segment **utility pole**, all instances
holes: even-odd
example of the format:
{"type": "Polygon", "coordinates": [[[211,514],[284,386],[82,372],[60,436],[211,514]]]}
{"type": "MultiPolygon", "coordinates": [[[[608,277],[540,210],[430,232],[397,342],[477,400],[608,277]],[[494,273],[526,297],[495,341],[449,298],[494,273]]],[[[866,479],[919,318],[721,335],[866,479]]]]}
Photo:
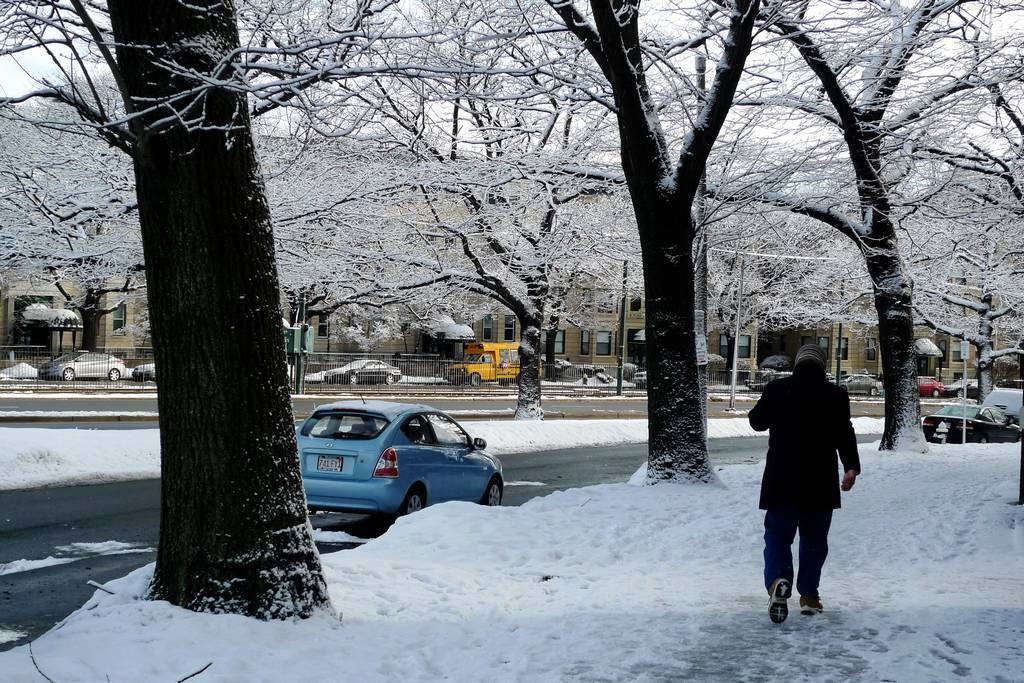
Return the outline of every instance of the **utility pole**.
{"type": "Polygon", "coordinates": [[[838,324],[838,329],[836,349],[836,365],[835,382],[836,386],[841,386],[841,374],[842,352],[843,351],[842,342],[843,325],[841,321],[838,324]]]}
{"type": "Polygon", "coordinates": [[[307,351],[306,344],[307,331],[309,326],[306,320],[306,295],[304,290],[300,296],[298,308],[298,324],[300,337],[296,357],[295,369],[296,373],[295,380],[295,390],[296,394],[302,394],[304,391],[304,357],[307,351]]]}
{"type": "Polygon", "coordinates": [[[623,266],[622,297],[620,305],[619,326],[619,350],[617,367],[616,396],[623,396],[624,357],[626,350],[626,338],[625,331],[626,309],[628,302],[628,262],[624,261],[623,266]]]}
{"type": "Polygon", "coordinates": [[[961,405],[963,418],[962,425],[962,444],[966,444],[967,418],[967,397],[969,385],[968,380],[968,366],[969,346],[965,333],[961,346],[961,353],[963,364],[963,388],[961,405]]]}
{"type": "Polygon", "coordinates": [[[738,356],[739,340],[741,328],[742,308],[742,301],[744,285],[744,276],[745,258],[743,253],[737,253],[740,260],[740,270],[737,297],[735,332],[733,346],[729,409],[734,411],[736,403],[736,391],[738,367],[738,356]]]}

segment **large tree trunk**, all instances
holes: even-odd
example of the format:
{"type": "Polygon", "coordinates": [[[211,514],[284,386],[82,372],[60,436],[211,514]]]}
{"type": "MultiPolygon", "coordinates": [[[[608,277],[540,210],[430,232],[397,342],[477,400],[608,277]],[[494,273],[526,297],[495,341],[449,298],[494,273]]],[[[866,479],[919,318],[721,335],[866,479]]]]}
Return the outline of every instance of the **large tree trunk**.
{"type": "Polygon", "coordinates": [[[82,326],[81,348],[85,350],[96,350],[99,336],[99,329],[103,314],[94,309],[88,308],[79,308],[78,312],[82,319],[82,326]]]}
{"type": "MultiPolygon", "coordinates": [[[[994,359],[993,357],[994,347],[990,337],[989,341],[976,345],[977,361],[978,401],[982,403],[985,399],[994,388],[994,359]]],[[[964,380],[965,391],[967,385],[965,376],[964,380]]]]}
{"type": "Polygon", "coordinates": [[[664,198],[660,201],[634,202],[642,239],[646,306],[646,349],[647,353],[649,436],[648,479],[652,481],[676,480],[709,482],[716,479],[707,454],[703,405],[696,358],[696,337],[694,329],[694,267],[692,253],[692,229],[688,222],[689,211],[679,209],[673,201],[664,198]]]}
{"type": "Polygon", "coordinates": [[[520,368],[518,378],[518,393],[515,420],[543,420],[543,410],[541,406],[541,380],[540,365],[541,357],[540,330],[542,323],[541,318],[524,315],[518,316],[521,331],[519,351],[520,368]]]}
{"type": "Polygon", "coordinates": [[[925,450],[926,446],[920,424],[920,408],[916,356],[914,348],[914,332],[912,303],[913,283],[904,271],[894,238],[890,240],[873,240],[865,257],[867,268],[874,284],[874,302],[878,318],[879,342],[882,359],[885,412],[885,422],[879,450],[925,450]]]}
{"type": "MultiPolygon", "coordinates": [[[[168,106],[136,120],[135,176],[148,279],[153,348],[160,375],[159,407],[161,434],[162,488],[160,539],[151,595],[193,610],[244,614],[264,618],[305,617],[330,604],[308,521],[297,456],[282,337],[278,282],[270,215],[254,151],[245,96],[214,89],[197,101],[180,100],[173,105],[193,129],[188,131],[180,121],[155,131],[151,125],[173,118],[168,106]]],[[[127,93],[142,106],[167,100],[194,85],[156,63],[165,59],[206,74],[239,43],[233,3],[159,3],[111,0],[110,11],[127,93]]]]}

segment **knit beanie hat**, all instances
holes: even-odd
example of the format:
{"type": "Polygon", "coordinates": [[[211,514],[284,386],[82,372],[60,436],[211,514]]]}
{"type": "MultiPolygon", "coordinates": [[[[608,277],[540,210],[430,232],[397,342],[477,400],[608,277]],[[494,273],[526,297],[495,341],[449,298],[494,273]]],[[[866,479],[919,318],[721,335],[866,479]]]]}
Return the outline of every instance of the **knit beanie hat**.
{"type": "Polygon", "coordinates": [[[826,360],[824,351],[816,344],[806,344],[797,351],[794,361],[794,367],[806,363],[812,363],[825,370],[826,360]]]}

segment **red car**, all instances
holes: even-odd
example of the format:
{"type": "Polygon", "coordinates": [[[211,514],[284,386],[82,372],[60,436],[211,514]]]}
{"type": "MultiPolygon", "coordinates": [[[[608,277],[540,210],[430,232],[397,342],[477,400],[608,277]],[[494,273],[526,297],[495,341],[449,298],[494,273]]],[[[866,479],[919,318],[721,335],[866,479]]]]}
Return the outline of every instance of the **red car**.
{"type": "Polygon", "coordinates": [[[937,398],[942,396],[945,388],[942,382],[936,379],[928,377],[918,377],[919,387],[919,395],[922,397],[933,397],[937,398]]]}

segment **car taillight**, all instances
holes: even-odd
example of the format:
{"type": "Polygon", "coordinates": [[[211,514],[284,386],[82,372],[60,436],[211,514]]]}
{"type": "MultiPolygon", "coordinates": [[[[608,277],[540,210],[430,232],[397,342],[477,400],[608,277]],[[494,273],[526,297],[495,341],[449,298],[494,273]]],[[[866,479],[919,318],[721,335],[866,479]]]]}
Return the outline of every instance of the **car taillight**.
{"type": "Polygon", "coordinates": [[[383,451],[378,460],[373,475],[375,477],[384,477],[395,478],[399,476],[398,459],[398,455],[394,448],[390,447],[383,451]]]}
{"type": "Polygon", "coordinates": [[[923,424],[931,426],[932,425],[936,425],[938,422],[938,420],[931,418],[924,418],[923,420],[923,424]]]}

